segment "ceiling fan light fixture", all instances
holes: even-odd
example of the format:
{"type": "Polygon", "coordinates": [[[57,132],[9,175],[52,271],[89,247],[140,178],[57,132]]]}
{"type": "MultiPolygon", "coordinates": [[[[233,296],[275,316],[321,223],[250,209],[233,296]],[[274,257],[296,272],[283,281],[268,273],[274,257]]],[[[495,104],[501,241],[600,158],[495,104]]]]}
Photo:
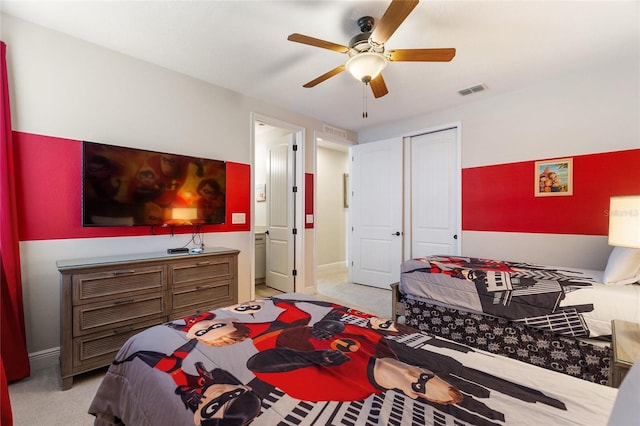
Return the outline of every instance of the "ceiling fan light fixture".
{"type": "Polygon", "coordinates": [[[385,67],[387,64],[387,60],[383,54],[375,52],[363,52],[351,57],[347,62],[345,66],[351,75],[359,81],[367,83],[376,78],[385,67]]]}

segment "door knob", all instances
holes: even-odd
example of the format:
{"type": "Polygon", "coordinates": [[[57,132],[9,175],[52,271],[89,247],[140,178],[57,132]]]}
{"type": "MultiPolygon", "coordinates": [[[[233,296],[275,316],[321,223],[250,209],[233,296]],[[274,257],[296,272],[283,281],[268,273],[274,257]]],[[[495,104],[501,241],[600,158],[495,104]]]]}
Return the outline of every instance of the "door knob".
{"type": "Polygon", "coordinates": [[[265,235],[269,235],[269,231],[267,229],[265,232],[265,235]]]}
{"type": "Polygon", "coordinates": [[[398,231],[394,233],[391,235],[399,236],[402,234],[398,231]]]}

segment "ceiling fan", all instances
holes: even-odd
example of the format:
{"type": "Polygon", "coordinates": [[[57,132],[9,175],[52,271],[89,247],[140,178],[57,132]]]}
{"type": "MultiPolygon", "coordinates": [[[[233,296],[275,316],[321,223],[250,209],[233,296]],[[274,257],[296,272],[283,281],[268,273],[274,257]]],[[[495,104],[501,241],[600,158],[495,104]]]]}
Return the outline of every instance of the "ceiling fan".
{"type": "Polygon", "coordinates": [[[371,86],[374,97],[378,98],[386,95],[388,91],[381,72],[389,62],[448,62],[452,60],[456,52],[455,48],[407,49],[398,49],[385,52],[385,44],[420,1],[416,0],[393,0],[383,15],[376,24],[374,17],[366,16],[358,19],[357,23],[362,32],[351,39],[348,46],[338,44],[296,33],[290,35],[287,40],[348,54],[349,58],[346,63],[335,68],[303,85],[306,88],[311,88],[340,73],[346,69],[357,79],[371,86]]]}

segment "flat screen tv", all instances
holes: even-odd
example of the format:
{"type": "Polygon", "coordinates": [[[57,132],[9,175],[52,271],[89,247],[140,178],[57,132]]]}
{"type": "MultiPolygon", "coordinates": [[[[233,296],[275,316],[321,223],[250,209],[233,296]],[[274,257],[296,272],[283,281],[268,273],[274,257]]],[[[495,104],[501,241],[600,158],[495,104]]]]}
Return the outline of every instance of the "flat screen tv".
{"type": "Polygon", "coordinates": [[[82,187],[83,227],[105,226],[168,225],[190,225],[223,224],[225,220],[226,165],[224,161],[208,159],[122,147],[83,141],[83,183],[82,187]]]}

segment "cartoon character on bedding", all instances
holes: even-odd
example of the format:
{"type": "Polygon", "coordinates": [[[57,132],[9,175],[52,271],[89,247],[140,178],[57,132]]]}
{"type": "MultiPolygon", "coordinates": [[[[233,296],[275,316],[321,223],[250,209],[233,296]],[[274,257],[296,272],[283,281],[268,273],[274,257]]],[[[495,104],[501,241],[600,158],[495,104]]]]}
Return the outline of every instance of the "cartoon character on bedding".
{"type": "Polygon", "coordinates": [[[274,296],[261,300],[256,300],[245,302],[223,308],[221,310],[229,313],[236,318],[241,318],[243,323],[265,323],[270,322],[274,323],[272,327],[279,328],[301,322],[308,323],[312,316],[321,317],[335,309],[341,306],[334,303],[320,300],[288,299],[284,299],[274,296]]]}
{"type": "MultiPolygon", "coordinates": [[[[198,322],[192,317],[185,318],[182,328],[190,339],[211,346],[223,346],[250,339],[258,351],[247,362],[247,368],[262,382],[284,391],[291,397],[308,401],[356,401],[390,390],[396,390],[413,399],[419,399],[467,418],[473,425],[493,424],[485,419],[504,420],[504,415],[475,398],[488,398],[490,393],[483,383],[496,381],[501,385],[494,388],[518,398],[517,386],[500,379],[484,377],[477,383],[459,378],[475,374],[475,369],[468,369],[446,356],[421,349],[422,358],[409,358],[403,344],[397,344],[385,336],[414,334],[414,330],[385,319],[337,305],[321,320],[310,326],[310,314],[298,308],[294,301],[276,300],[282,310],[274,322],[262,323],[241,323],[235,319],[200,316],[198,322]],[[448,367],[454,368],[453,376],[448,367]],[[466,396],[459,389],[464,389],[466,396]]],[[[259,311],[258,303],[250,301],[250,306],[241,303],[239,311],[246,313],[259,311]]],[[[428,346],[441,347],[441,340],[433,339],[428,346]]],[[[553,405],[544,396],[540,395],[538,401],[553,405]]],[[[455,345],[454,350],[472,350],[455,345]]]]}
{"type": "Polygon", "coordinates": [[[429,265],[428,267],[412,269],[418,271],[431,273],[448,275],[452,277],[473,282],[482,274],[487,272],[500,273],[513,273],[518,271],[518,269],[514,269],[504,262],[496,260],[473,258],[450,256],[430,256],[426,258],[415,259],[429,265]]]}
{"type": "Polygon", "coordinates": [[[196,339],[192,339],[169,355],[152,351],[141,351],[133,353],[123,360],[113,360],[114,365],[130,362],[137,358],[141,360],[151,367],[157,369],[170,375],[177,386],[175,393],[179,395],[185,407],[194,413],[194,424],[202,426],[240,426],[250,424],[260,411],[261,399],[247,386],[243,385],[240,381],[227,371],[217,368],[208,371],[202,362],[195,362],[194,365],[197,375],[189,374],[183,370],[183,361],[198,343],[196,339]]]}
{"type": "MultiPolygon", "coordinates": [[[[190,316],[166,324],[167,326],[187,333],[187,337],[208,346],[225,346],[277,330],[298,325],[307,325],[311,320],[311,314],[296,305],[302,301],[319,307],[326,308],[326,312],[330,312],[340,305],[322,301],[292,300],[279,299],[274,297],[271,301],[275,307],[279,308],[279,314],[274,318],[263,318],[265,321],[251,322],[240,321],[234,317],[219,318],[212,312],[190,316]]],[[[264,310],[264,300],[246,302],[223,308],[224,311],[232,312],[236,314],[249,316],[253,319],[264,310]]]]}
{"type": "MultiPolygon", "coordinates": [[[[488,419],[504,421],[504,415],[475,398],[489,398],[491,388],[530,403],[542,403],[561,409],[565,408],[562,403],[532,389],[528,389],[529,393],[521,386],[462,365],[453,358],[428,350],[414,349],[392,338],[402,336],[402,342],[416,335],[416,331],[408,327],[349,308],[339,307],[312,325],[299,325],[252,337],[254,344],[259,351],[247,361],[247,367],[262,381],[281,389],[294,398],[309,401],[355,401],[390,390],[398,391],[413,399],[425,400],[442,410],[454,413],[459,418],[466,418],[470,424],[482,425],[495,424],[488,419]],[[464,389],[465,395],[459,389],[464,389]]],[[[425,347],[467,352],[473,349],[437,339],[430,339],[425,347]]]]}
{"type": "MultiPolygon", "coordinates": [[[[398,389],[413,399],[420,397],[439,404],[456,404],[464,398],[457,388],[442,380],[429,370],[415,367],[399,361],[384,338],[377,330],[396,331],[391,321],[360,313],[360,317],[367,323],[366,327],[343,323],[337,320],[323,319],[310,326],[311,316],[296,305],[301,302],[274,298],[274,305],[283,310],[274,321],[265,323],[241,323],[232,318],[206,319],[190,324],[186,336],[209,346],[221,346],[238,342],[250,338],[259,352],[248,360],[247,366],[257,378],[281,389],[294,398],[311,401],[351,401],[360,400],[389,389],[398,389]],[[308,386],[311,381],[316,386],[308,386]]],[[[338,318],[347,312],[359,313],[342,306],[325,302],[310,302],[332,308],[329,312],[338,318]]],[[[240,312],[249,312],[245,307],[240,312]]]]}
{"type": "Polygon", "coordinates": [[[439,404],[456,404],[464,398],[458,389],[436,376],[432,371],[406,364],[398,359],[383,335],[372,329],[329,319],[324,319],[311,326],[296,326],[254,337],[253,342],[259,352],[247,360],[247,367],[260,379],[281,389],[294,398],[310,401],[352,401],[364,399],[373,394],[378,394],[390,389],[398,389],[412,399],[423,398],[439,404]]]}
{"type": "MultiPolygon", "coordinates": [[[[169,327],[185,333],[188,341],[169,355],[153,351],[138,351],[121,360],[114,360],[112,364],[117,365],[139,359],[151,367],[169,374],[177,386],[175,393],[179,395],[186,408],[193,411],[195,425],[208,426],[239,426],[249,424],[260,413],[261,398],[253,392],[251,387],[244,385],[230,373],[218,368],[207,371],[203,363],[195,361],[194,365],[197,375],[189,374],[183,370],[183,362],[199,342],[209,346],[224,346],[240,342],[251,336],[267,334],[274,329],[279,330],[286,327],[309,323],[312,315],[296,307],[296,301],[274,299],[274,305],[282,309],[275,321],[242,324],[233,318],[216,318],[215,312],[206,312],[183,318],[166,324],[169,327]]],[[[238,314],[253,315],[263,310],[264,301],[253,301],[224,308],[238,314]]],[[[314,304],[331,310],[340,305],[318,301],[300,301],[314,304]]]]}

